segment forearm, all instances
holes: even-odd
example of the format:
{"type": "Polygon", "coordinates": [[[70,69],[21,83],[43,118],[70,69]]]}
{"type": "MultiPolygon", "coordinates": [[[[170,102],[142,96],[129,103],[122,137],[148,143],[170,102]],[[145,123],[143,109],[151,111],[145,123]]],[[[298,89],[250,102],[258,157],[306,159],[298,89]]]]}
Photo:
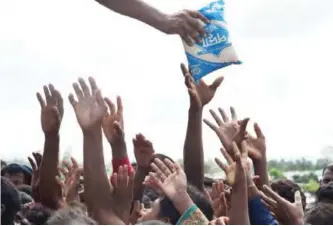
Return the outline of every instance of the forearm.
{"type": "Polygon", "coordinates": [[[46,201],[48,203],[43,203],[52,208],[56,208],[56,200],[52,200],[56,197],[61,197],[61,194],[54,194],[59,191],[54,188],[58,185],[55,178],[58,174],[57,170],[59,159],[59,148],[60,138],[58,133],[53,135],[45,135],[44,149],[43,153],[43,157],[40,170],[40,193],[42,201],[46,201]]]}
{"type": "Polygon", "coordinates": [[[229,212],[229,216],[230,220],[229,224],[232,225],[250,225],[248,210],[248,205],[247,188],[247,184],[245,183],[240,185],[236,187],[238,188],[233,188],[231,199],[231,208],[229,212]]]}
{"type": "Polygon", "coordinates": [[[111,189],[110,185],[107,178],[104,161],[102,142],[102,132],[100,128],[97,128],[90,131],[84,132],[83,137],[84,161],[84,175],[85,201],[87,205],[89,213],[93,215],[93,218],[97,220],[100,223],[106,223],[102,213],[106,212],[112,216],[113,212],[110,206],[112,202],[110,193],[111,189]]]}
{"type": "Polygon", "coordinates": [[[151,6],[140,0],[95,0],[98,2],[111,10],[123,15],[136,19],[153,27],[165,33],[164,29],[165,29],[164,25],[167,18],[166,15],[155,8],[151,6]]]}
{"type": "Polygon", "coordinates": [[[139,200],[141,202],[143,194],[144,188],[145,187],[141,184],[143,183],[146,176],[150,170],[149,168],[145,169],[138,167],[138,168],[135,174],[134,180],[133,197],[133,201],[139,200]]]}
{"type": "Polygon", "coordinates": [[[184,147],[184,167],[187,178],[190,183],[195,186],[202,191],[204,190],[204,159],[202,137],[202,109],[198,110],[200,111],[193,110],[189,108],[188,123],[186,135],[184,147]]]}
{"type": "Polygon", "coordinates": [[[263,157],[262,159],[258,161],[254,161],[253,163],[254,167],[255,175],[258,175],[260,179],[260,190],[263,185],[268,185],[269,187],[269,181],[267,165],[267,161],[266,157],[263,157]]]}

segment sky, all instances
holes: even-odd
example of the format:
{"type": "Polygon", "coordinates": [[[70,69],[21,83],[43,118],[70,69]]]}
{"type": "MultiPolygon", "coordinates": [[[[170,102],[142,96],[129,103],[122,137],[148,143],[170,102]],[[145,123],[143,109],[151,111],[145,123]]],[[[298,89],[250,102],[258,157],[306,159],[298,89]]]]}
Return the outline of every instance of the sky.
{"type": "MultiPolygon", "coordinates": [[[[33,151],[42,150],[44,138],[40,127],[40,107],[34,93],[41,91],[44,84],[52,83],[61,92],[65,102],[65,113],[61,128],[61,154],[69,150],[77,159],[82,160],[82,135],[67,97],[72,90],[71,84],[79,77],[93,76],[102,90],[103,95],[115,100],[117,94],[122,96],[124,105],[125,131],[129,156],[133,161],[133,147],[131,139],[140,132],[153,142],[156,151],[174,158],[181,158],[186,129],[189,100],[180,69],[179,64],[186,61],[182,43],[178,36],[169,36],[139,22],[112,12],[92,0],[0,0],[0,68],[1,138],[1,159],[25,158],[33,151]]],[[[333,145],[332,58],[333,45],[332,40],[333,15],[330,11],[333,6],[333,1],[327,0],[226,0],[226,17],[236,51],[244,64],[221,69],[205,77],[205,81],[209,83],[222,74],[225,78],[214,99],[204,110],[204,117],[210,119],[209,109],[236,107],[239,117],[250,117],[252,122],[258,122],[267,138],[267,151],[269,159],[278,158],[293,159],[302,157],[313,159],[324,156],[322,150],[325,146],[333,145]]],[[[185,8],[198,9],[210,1],[204,0],[144,0],[165,13],[173,13],[185,8]]],[[[221,145],[213,132],[204,125],[203,132],[205,158],[220,156],[219,149],[221,145]]],[[[105,160],[110,162],[111,150],[108,144],[104,141],[105,160]]]]}

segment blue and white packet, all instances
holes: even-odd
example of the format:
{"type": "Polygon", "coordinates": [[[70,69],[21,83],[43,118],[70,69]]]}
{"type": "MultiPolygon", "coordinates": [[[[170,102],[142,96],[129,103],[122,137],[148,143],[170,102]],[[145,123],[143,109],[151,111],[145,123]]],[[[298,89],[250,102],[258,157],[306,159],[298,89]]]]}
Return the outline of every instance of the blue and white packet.
{"type": "Polygon", "coordinates": [[[214,71],[228,66],[232,64],[240,64],[242,63],[239,59],[229,39],[229,32],[224,17],[224,9],[225,5],[223,0],[218,0],[207,5],[199,10],[211,23],[205,25],[204,28],[206,33],[206,37],[202,37],[202,43],[196,43],[192,46],[187,45],[187,42],[183,41],[184,46],[186,55],[188,60],[189,66],[190,71],[193,77],[196,82],[208,74],[214,71]]]}

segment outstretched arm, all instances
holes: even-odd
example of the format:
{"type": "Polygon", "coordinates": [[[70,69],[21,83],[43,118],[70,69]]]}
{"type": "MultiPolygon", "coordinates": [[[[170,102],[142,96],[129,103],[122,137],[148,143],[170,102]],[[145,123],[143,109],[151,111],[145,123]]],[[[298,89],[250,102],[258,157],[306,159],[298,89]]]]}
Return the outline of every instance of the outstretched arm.
{"type": "Polygon", "coordinates": [[[123,15],[136,19],[153,27],[167,34],[178,34],[190,45],[194,44],[191,40],[200,41],[202,35],[206,35],[202,25],[200,24],[199,19],[205,23],[209,22],[202,14],[197,11],[188,10],[184,10],[178,13],[173,14],[169,15],[162,12],[144,2],[140,0],[95,0],[111,10],[123,15]]]}

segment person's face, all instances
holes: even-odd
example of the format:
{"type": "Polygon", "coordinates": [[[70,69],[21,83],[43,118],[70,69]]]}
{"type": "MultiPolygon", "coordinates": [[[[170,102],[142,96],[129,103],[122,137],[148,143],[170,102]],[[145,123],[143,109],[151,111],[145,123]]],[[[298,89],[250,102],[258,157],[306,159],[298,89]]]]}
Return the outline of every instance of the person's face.
{"type": "Polygon", "coordinates": [[[141,216],[138,220],[138,222],[142,222],[152,220],[157,220],[159,212],[160,212],[160,199],[157,199],[152,203],[151,208],[147,209],[142,209],[141,212],[141,216]]]}
{"type": "Polygon", "coordinates": [[[320,182],[320,186],[327,186],[331,184],[333,185],[333,171],[332,171],[328,169],[326,169],[323,174],[322,180],[320,182]]]}
{"type": "Polygon", "coordinates": [[[12,174],[6,173],[3,175],[6,177],[17,187],[24,184],[24,174],[20,172],[21,173],[16,173],[12,174]]]}

